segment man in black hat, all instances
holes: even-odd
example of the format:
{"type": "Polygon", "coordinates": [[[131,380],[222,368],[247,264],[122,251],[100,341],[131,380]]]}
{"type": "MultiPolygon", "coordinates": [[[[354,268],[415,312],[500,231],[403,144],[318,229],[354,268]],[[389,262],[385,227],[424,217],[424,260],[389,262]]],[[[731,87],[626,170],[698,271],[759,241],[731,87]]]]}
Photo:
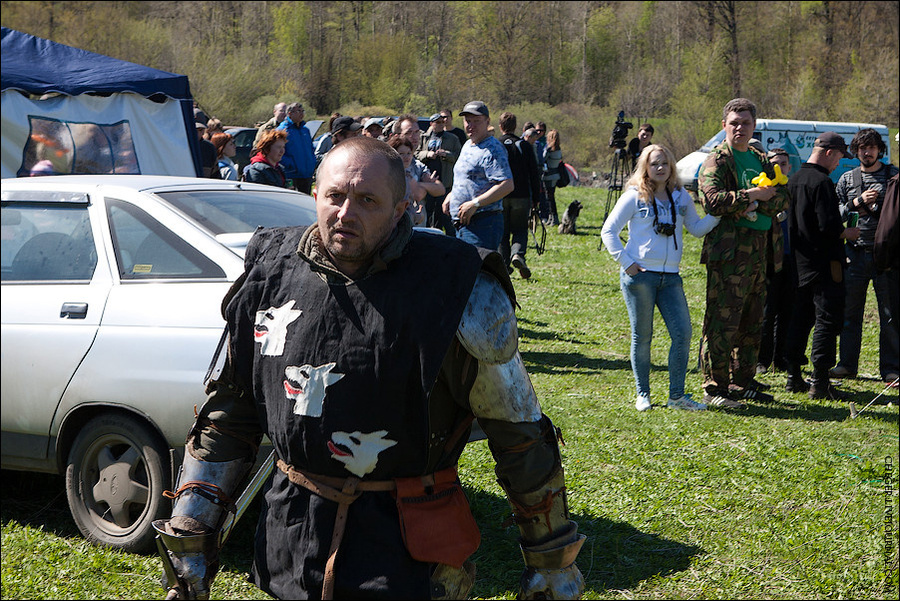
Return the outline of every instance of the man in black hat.
{"type": "Polygon", "coordinates": [[[333,144],[332,148],[337,145],[342,141],[359,135],[362,129],[362,125],[351,117],[347,116],[342,116],[333,121],[331,131],[333,144]]]}
{"type": "Polygon", "coordinates": [[[790,179],[787,186],[792,199],[789,215],[789,234],[797,270],[798,286],[788,339],[787,355],[789,366],[786,388],[790,391],[798,392],[808,389],[810,398],[841,400],[843,395],[829,383],[829,370],[836,364],[837,338],[842,329],[844,317],[844,289],[843,272],[846,259],[843,239],[856,240],[859,236],[859,228],[844,228],[839,209],[839,201],[829,176],[843,158],[852,158],[842,137],[834,132],[824,132],[816,140],[810,157],[790,179]],[[813,381],[811,387],[804,382],[801,370],[810,331],[814,327],[810,358],[813,365],[813,381]]]}

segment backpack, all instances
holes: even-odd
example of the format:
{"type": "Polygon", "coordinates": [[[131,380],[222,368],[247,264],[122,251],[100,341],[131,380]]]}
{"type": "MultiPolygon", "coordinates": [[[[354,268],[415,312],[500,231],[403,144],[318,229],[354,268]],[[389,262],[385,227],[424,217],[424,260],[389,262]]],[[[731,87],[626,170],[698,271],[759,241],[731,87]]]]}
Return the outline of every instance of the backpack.
{"type": "Polygon", "coordinates": [[[522,140],[514,140],[510,138],[505,138],[503,143],[508,155],[509,166],[513,176],[514,190],[510,193],[510,197],[526,198],[530,197],[531,193],[528,187],[528,169],[525,157],[525,152],[521,144],[522,140]]]}
{"type": "Polygon", "coordinates": [[[561,188],[568,186],[570,183],[570,176],[569,172],[565,163],[561,161],[559,164],[558,169],[559,178],[556,184],[556,187],[561,188]]]}

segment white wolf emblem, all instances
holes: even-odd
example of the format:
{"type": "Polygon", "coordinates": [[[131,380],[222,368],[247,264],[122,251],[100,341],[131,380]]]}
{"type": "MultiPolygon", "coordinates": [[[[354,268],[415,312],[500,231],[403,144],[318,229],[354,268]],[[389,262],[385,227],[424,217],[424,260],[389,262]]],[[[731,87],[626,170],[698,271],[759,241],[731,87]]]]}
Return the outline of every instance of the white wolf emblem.
{"type": "Polygon", "coordinates": [[[344,374],[330,372],[337,364],[333,362],[318,367],[314,367],[307,364],[299,367],[295,366],[288,366],[285,370],[284,388],[287,398],[295,400],[293,412],[298,415],[313,417],[321,417],[327,387],[343,378],[344,374]]]}
{"type": "Polygon", "coordinates": [[[356,431],[352,433],[342,432],[334,432],[331,440],[327,444],[333,458],[345,464],[346,469],[358,477],[362,477],[371,472],[375,469],[380,452],[397,444],[397,442],[383,438],[388,433],[384,429],[370,433],[363,433],[356,431]]]}
{"type": "Polygon", "coordinates": [[[295,300],[291,300],[279,308],[272,307],[264,311],[257,311],[256,315],[254,333],[255,341],[261,343],[260,354],[268,356],[278,356],[283,355],[288,325],[300,317],[302,310],[292,310],[295,300]]]}

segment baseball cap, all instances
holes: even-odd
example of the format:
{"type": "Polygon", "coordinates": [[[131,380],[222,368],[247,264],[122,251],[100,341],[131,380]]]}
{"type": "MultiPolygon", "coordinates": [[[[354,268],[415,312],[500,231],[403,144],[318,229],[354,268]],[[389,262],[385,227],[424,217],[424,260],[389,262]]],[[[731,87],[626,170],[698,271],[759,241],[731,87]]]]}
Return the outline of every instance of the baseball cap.
{"type": "Polygon", "coordinates": [[[471,101],[465,105],[463,109],[460,111],[459,116],[467,115],[479,115],[489,117],[489,112],[487,106],[481,101],[471,101]]]}
{"type": "Polygon", "coordinates": [[[836,133],[829,131],[821,134],[815,141],[814,146],[819,148],[830,149],[836,149],[840,151],[844,154],[844,158],[852,159],[853,155],[848,150],[847,145],[843,137],[836,133]]]}
{"type": "Polygon", "coordinates": [[[331,132],[332,134],[344,131],[356,131],[362,128],[363,126],[351,117],[347,116],[343,116],[338,118],[333,122],[331,132]]]}
{"type": "Polygon", "coordinates": [[[784,148],[780,147],[773,147],[768,151],[766,155],[769,160],[779,155],[788,156],[787,152],[784,148]]]}
{"type": "Polygon", "coordinates": [[[382,126],[382,120],[378,118],[369,118],[364,124],[362,128],[367,129],[372,126],[378,126],[380,129],[382,126]]]}
{"type": "Polygon", "coordinates": [[[435,113],[429,118],[429,122],[434,122],[443,119],[443,115],[439,113],[435,113]]]}

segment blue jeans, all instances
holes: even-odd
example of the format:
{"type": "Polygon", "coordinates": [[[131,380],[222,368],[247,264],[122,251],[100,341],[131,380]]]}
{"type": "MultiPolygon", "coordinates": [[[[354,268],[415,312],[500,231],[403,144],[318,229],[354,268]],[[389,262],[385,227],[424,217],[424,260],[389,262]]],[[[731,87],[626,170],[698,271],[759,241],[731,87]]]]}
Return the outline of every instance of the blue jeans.
{"type": "Polygon", "coordinates": [[[474,245],[499,252],[500,245],[503,233],[503,211],[498,211],[477,213],[466,225],[455,223],[457,229],[456,234],[457,238],[474,245]]]}
{"type": "Polygon", "coordinates": [[[879,341],[879,370],[882,378],[891,373],[898,373],[900,366],[900,337],[898,337],[898,320],[900,316],[896,314],[897,298],[900,293],[900,274],[897,270],[879,271],[875,269],[873,253],[847,244],[846,251],[849,262],[844,274],[846,296],[843,328],[840,337],[840,352],[838,365],[846,368],[852,373],[857,373],[860,353],[865,304],[868,286],[872,281],[876,297],[880,328],[879,341]]]}
{"type": "Polygon", "coordinates": [[[627,275],[624,270],[620,270],[620,283],[630,319],[632,336],[631,349],[631,361],[638,395],[650,395],[650,381],[651,348],[654,308],[658,307],[667,328],[671,341],[668,359],[669,383],[669,398],[679,398],[683,396],[692,332],[691,320],[683,288],[682,279],[678,273],[640,272],[633,276],[627,275]]]}

